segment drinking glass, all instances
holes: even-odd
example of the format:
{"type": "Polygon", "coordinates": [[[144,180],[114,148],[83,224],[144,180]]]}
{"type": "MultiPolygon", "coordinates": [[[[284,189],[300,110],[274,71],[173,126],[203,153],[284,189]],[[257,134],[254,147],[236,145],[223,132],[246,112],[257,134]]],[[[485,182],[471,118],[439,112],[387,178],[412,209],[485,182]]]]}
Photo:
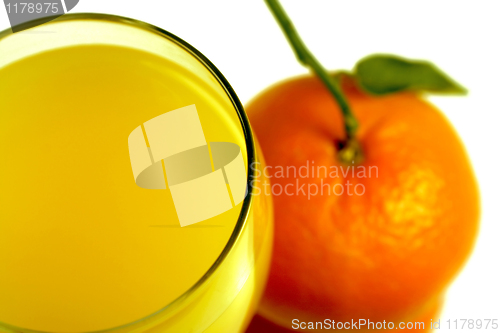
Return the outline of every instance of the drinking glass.
{"type": "MultiPolygon", "coordinates": [[[[29,321],[29,327],[23,326],[23,308],[31,311],[51,309],[52,296],[48,292],[43,300],[43,288],[36,280],[51,282],[42,275],[55,266],[64,276],[60,281],[68,281],[58,293],[77,294],[86,281],[108,281],[110,271],[117,276],[116,286],[129,274],[140,276],[142,270],[163,272],[170,263],[139,256],[150,243],[160,248],[162,237],[167,237],[174,257],[183,245],[172,235],[191,232],[198,242],[193,251],[198,256],[203,256],[205,240],[221,228],[230,227],[220,251],[208,268],[196,267],[197,259],[175,267],[179,281],[196,271],[205,270],[179,296],[143,317],[127,319],[126,308],[140,308],[141,298],[125,287],[111,304],[120,305],[122,322],[112,327],[101,327],[88,322],[89,329],[73,328],[71,321],[62,314],[39,319],[62,327],[51,331],[136,332],[243,332],[253,315],[263,290],[269,267],[273,234],[271,197],[262,194],[258,186],[264,182],[264,161],[241,103],[226,79],[209,60],[189,44],[165,30],[140,21],[111,15],[79,13],[64,15],[50,22],[16,33],[8,29],[0,33],[0,124],[0,153],[2,157],[0,188],[0,273],[0,298],[13,299],[11,304],[0,304],[0,332],[48,332],[52,330],[38,328],[36,318],[29,321]],[[128,158],[127,136],[133,129],[158,115],[188,104],[192,100],[196,105],[207,141],[227,141],[229,137],[240,148],[246,172],[247,196],[228,213],[182,228],[175,223],[150,221],[164,214],[176,217],[172,200],[157,199],[159,190],[139,189],[134,182],[128,158]],[[124,253],[114,259],[135,261],[138,267],[128,271],[110,259],[108,268],[96,253],[104,257],[124,253]],[[114,53],[106,54],[108,63],[102,64],[99,49],[108,46],[116,47],[116,64],[109,62],[114,53]],[[66,252],[75,254],[74,261],[63,255],[35,260],[36,256],[49,250],[56,254],[66,252]],[[42,74],[22,70],[23,61],[35,61],[42,74]],[[150,203],[131,204],[130,193],[148,196],[150,203]],[[27,291],[16,297],[9,286],[24,283],[27,291]],[[54,51],[67,49],[68,59],[51,58],[54,51]],[[139,78],[152,72],[155,78],[148,81],[145,88],[139,78]],[[106,73],[110,64],[120,69],[113,78],[106,73]],[[97,91],[92,87],[109,83],[110,91],[97,91]],[[136,59],[126,50],[140,51],[142,56],[136,59]],[[95,218],[80,221],[80,216],[88,216],[90,210],[95,218]],[[123,79],[130,80],[130,85],[120,85],[123,79]],[[161,58],[171,65],[162,68],[161,58]],[[84,56],[77,47],[87,47],[84,56]],[[45,115],[35,111],[42,105],[45,115]],[[115,91],[113,84],[120,86],[123,91],[115,91]],[[7,322],[4,318],[15,318],[17,322],[7,322]],[[36,293],[37,299],[30,298],[29,292],[36,293]],[[177,84],[168,84],[171,77],[177,84]],[[118,238],[127,233],[126,240],[118,238]],[[79,281],[72,286],[72,279],[79,281]],[[57,75],[59,82],[52,81],[57,75]]],[[[82,317],[97,311],[109,301],[104,299],[102,304],[89,303],[81,308],[82,317]]],[[[193,203],[192,210],[201,209],[198,203],[193,203]]],[[[68,302],[68,310],[77,306],[68,302]]]]}

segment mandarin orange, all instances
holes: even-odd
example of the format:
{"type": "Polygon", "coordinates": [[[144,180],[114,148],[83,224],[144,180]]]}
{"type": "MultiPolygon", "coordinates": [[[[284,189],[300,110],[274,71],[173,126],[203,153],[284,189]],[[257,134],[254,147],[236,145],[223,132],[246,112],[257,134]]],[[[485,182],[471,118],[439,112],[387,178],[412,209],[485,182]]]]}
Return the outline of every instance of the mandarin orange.
{"type": "Polygon", "coordinates": [[[478,231],[479,209],[478,187],[466,152],[457,134],[445,116],[418,93],[402,92],[376,97],[361,91],[353,80],[343,79],[342,89],[360,125],[356,137],[363,152],[363,160],[355,163],[341,161],[338,154],[345,136],[340,110],[330,94],[317,77],[305,76],[284,81],[266,90],[249,103],[246,108],[254,131],[263,150],[272,184],[269,191],[274,193],[275,219],[275,241],[270,277],[259,312],[265,318],[284,327],[291,327],[293,318],[302,321],[321,321],[327,318],[339,321],[364,319],[374,321],[409,321],[423,316],[438,305],[448,286],[464,264],[471,251],[478,231]],[[304,168],[302,174],[291,172],[302,167],[309,169],[307,177],[304,168]]]}

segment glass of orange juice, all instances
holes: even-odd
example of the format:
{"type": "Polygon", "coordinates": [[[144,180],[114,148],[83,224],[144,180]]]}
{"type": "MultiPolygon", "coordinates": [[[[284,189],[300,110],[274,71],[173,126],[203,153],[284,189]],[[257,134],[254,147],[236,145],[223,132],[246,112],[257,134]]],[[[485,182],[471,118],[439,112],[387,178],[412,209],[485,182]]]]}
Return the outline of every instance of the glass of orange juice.
{"type": "Polygon", "coordinates": [[[9,30],[0,33],[0,280],[0,332],[236,332],[244,330],[254,312],[265,282],[270,258],[272,237],[272,204],[269,196],[255,194],[260,191],[249,183],[262,176],[263,161],[241,104],[225,78],[201,53],[179,38],[154,26],[128,18],[99,14],[68,14],[48,23],[14,34],[9,30]]]}

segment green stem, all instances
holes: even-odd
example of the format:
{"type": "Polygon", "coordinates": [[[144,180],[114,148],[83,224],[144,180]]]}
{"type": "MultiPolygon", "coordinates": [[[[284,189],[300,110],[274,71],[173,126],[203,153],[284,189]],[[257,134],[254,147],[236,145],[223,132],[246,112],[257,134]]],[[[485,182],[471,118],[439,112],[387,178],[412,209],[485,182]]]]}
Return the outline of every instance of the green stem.
{"type": "Polygon", "coordinates": [[[341,109],[343,117],[346,134],[347,136],[346,141],[354,140],[357,128],[358,128],[358,123],[351,110],[347,101],[338,84],[307,48],[299,36],[295,28],[278,0],[265,0],[265,1],[279,24],[292,47],[299,61],[305,66],[311,68],[314,72],[321,80],[332,95],[341,109]]]}

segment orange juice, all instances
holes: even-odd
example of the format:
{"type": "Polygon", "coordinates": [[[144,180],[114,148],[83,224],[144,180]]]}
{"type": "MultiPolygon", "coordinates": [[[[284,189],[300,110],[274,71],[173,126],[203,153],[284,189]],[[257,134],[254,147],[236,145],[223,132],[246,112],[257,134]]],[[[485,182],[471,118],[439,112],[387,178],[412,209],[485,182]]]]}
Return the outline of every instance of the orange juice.
{"type": "MultiPolygon", "coordinates": [[[[247,198],[223,213],[181,228],[170,190],[142,189],[134,182],[127,142],[130,131],[151,119],[187,105],[195,105],[207,142],[231,142],[239,145],[248,173],[249,154],[248,142],[234,106],[218,81],[188,62],[170,61],[168,53],[164,56],[125,45],[83,43],[45,50],[1,64],[2,42],[0,38],[0,155],[3,161],[0,165],[0,298],[0,332],[21,328],[47,332],[89,332],[109,329],[143,331],[172,332],[213,330],[235,332],[244,328],[261,289],[268,261],[271,237],[270,208],[261,208],[269,198],[247,198]],[[257,221],[255,213],[267,222],[257,221]]],[[[57,29],[67,23],[63,20],[48,24],[46,29],[57,29]]]]}

